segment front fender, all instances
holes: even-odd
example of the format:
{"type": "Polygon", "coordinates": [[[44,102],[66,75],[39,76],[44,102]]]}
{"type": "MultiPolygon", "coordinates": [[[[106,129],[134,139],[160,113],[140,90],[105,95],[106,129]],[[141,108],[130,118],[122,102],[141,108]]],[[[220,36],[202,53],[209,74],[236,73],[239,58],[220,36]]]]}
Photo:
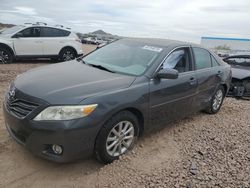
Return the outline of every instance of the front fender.
{"type": "Polygon", "coordinates": [[[133,84],[128,88],[122,89],[99,95],[87,98],[82,101],[81,104],[98,104],[98,106],[94,112],[92,117],[97,117],[99,118],[94,120],[99,122],[96,124],[101,124],[100,128],[101,128],[103,124],[107,121],[115,114],[123,110],[130,108],[134,109],[138,111],[142,114],[143,118],[144,126],[144,130],[148,130],[149,114],[149,87],[148,82],[143,82],[145,83],[137,84],[133,84]]]}
{"type": "Polygon", "coordinates": [[[8,48],[13,54],[14,56],[15,53],[13,41],[10,41],[6,39],[2,38],[0,38],[0,46],[2,46],[8,48]]]}

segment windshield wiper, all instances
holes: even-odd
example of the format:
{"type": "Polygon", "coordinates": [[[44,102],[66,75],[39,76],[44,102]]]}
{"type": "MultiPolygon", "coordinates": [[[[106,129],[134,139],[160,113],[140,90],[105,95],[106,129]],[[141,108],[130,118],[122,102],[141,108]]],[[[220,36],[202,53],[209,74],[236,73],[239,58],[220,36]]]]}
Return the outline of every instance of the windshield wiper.
{"type": "Polygon", "coordinates": [[[96,68],[107,71],[113,73],[115,73],[115,71],[113,71],[101,65],[97,65],[88,63],[86,64],[96,68]]]}

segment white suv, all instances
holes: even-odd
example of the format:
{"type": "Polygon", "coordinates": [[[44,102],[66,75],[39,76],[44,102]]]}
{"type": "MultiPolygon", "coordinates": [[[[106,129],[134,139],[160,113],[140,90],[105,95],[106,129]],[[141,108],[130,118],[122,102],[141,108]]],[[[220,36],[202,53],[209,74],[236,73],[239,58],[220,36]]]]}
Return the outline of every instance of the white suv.
{"type": "Polygon", "coordinates": [[[53,26],[49,26],[45,23],[39,23],[33,24],[28,24],[16,26],[5,30],[0,33],[0,63],[11,63],[14,59],[27,58],[50,58],[59,61],[66,61],[71,60],[83,54],[82,45],[81,41],[76,34],[72,32],[69,28],[65,28],[61,25],[53,26]]]}

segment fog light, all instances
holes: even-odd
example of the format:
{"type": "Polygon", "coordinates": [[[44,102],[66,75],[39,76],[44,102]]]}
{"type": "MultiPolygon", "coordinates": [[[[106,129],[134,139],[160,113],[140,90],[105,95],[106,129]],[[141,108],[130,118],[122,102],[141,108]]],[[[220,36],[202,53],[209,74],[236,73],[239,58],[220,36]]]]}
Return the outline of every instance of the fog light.
{"type": "Polygon", "coordinates": [[[58,155],[62,154],[63,150],[62,146],[54,144],[53,146],[52,144],[52,149],[54,153],[58,155]]]}

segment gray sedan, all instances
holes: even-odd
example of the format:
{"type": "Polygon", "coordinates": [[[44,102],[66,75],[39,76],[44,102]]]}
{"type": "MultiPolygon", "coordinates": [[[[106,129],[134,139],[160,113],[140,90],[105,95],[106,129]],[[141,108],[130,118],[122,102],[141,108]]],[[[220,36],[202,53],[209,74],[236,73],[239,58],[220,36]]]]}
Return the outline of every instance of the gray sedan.
{"type": "Polygon", "coordinates": [[[18,76],[11,85],[5,96],[4,107],[4,113],[7,130],[16,141],[31,151],[35,155],[58,162],[67,162],[94,154],[99,160],[105,163],[110,163],[132,149],[139,135],[156,128],[166,125],[170,122],[187,116],[201,110],[211,114],[217,113],[220,109],[224,98],[228,91],[231,79],[231,71],[230,66],[223,62],[212,52],[200,46],[188,43],[161,39],[131,39],[127,38],[114,42],[95,51],[88,55],[77,60],[37,68],[18,76]]]}

